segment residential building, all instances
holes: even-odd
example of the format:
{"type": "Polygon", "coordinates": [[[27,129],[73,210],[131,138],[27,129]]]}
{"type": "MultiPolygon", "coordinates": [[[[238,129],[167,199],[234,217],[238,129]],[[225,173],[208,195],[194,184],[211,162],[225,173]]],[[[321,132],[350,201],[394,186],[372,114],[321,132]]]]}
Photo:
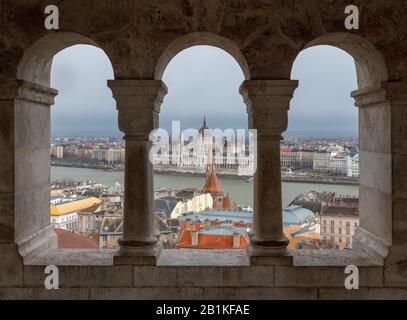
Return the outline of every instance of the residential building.
{"type": "Polygon", "coordinates": [[[201,212],[208,209],[212,209],[213,205],[213,199],[210,193],[205,193],[203,194],[197,195],[191,199],[186,201],[179,201],[176,205],[171,213],[171,218],[174,219],[178,218],[181,215],[188,212],[201,212]]]}
{"type": "Polygon", "coordinates": [[[50,212],[51,216],[50,219],[52,224],[57,228],[58,228],[74,232],[76,232],[78,228],[78,212],[100,204],[102,200],[92,197],[91,198],[87,198],[69,201],[56,204],[50,206],[50,212]]]}
{"type": "Polygon", "coordinates": [[[175,196],[166,196],[168,197],[163,197],[156,199],[154,199],[154,212],[159,216],[162,218],[171,218],[171,215],[175,208],[179,202],[177,200],[175,196]]]}
{"type": "Polygon", "coordinates": [[[359,154],[357,154],[353,156],[348,156],[347,161],[348,161],[347,166],[347,176],[350,177],[359,177],[359,154]]]}
{"type": "Polygon", "coordinates": [[[314,172],[335,175],[339,175],[351,177],[359,177],[359,154],[355,154],[354,156],[343,154],[334,153],[328,152],[316,152],[314,155],[313,164],[313,168],[314,172]]]}
{"type": "Polygon", "coordinates": [[[280,149],[280,162],[282,167],[285,168],[296,168],[300,167],[300,153],[294,148],[285,146],[281,146],[280,149]]]}
{"type": "Polygon", "coordinates": [[[323,239],[335,244],[339,248],[352,248],[353,244],[353,239],[356,230],[359,224],[359,213],[357,207],[342,204],[340,203],[335,202],[327,204],[322,207],[322,211],[320,217],[321,231],[321,235],[323,239]]]}
{"type": "Polygon", "coordinates": [[[103,218],[99,234],[99,248],[108,249],[113,249],[119,247],[118,240],[122,236],[123,232],[123,216],[107,216],[103,218]]]}
{"type": "Polygon", "coordinates": [[[59,159],[63,159],[64,155],[64,150],[63,146],[52,144],[51,144],[50,148],[50,152],[51,156],[55,157],[59,159]]]}
{"type": "Polygon", "coordinates": [[[315,151],[313,150],[308,150],[304,149],[299,151],[299,164],[300,168],[305,169],[312,169],[313,167],[313,160],[315,151]]]}

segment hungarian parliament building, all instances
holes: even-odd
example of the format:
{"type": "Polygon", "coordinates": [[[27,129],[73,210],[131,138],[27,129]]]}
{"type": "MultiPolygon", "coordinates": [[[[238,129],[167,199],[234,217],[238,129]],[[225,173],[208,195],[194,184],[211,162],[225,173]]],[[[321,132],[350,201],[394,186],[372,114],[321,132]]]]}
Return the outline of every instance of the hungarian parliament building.
{"type": "MultiPolygon", "coordinates": [[[[154,170],[161,172],[195,173],[204,174],[208,163],[212,163],[219,175],[228,175],[253,176],[256,170],[256,145],[245,142],[239,152],[236,152],[237,148],[227,148],[228,140],[223,139],[223,152],[216,152],[211,134],[206,134],[209,130],[204,119],[203,125],[199,130],[199,134],[193,147],[187,148],[187,152],[177,153],[171,152],[172,148],[170,147],[170,152],[159,154],[154,154],[153,159],[154,170]],[[228,153],[228,149],[233,151],[228,153]]],[[[328,175],[352,177],[355,178],[359,177],[359,151],[357,147],[348,147],[336,146],[329,150],[301,150],[291,147],[281,146],[280,159],[282,170],[286,172],[291,172],[291,170],[304,170],[308,172],[320,173],[328,175]]],[[[186,140],[183,144],[187,145],[190,141],[186,140]]]]}
{"type": "Polygon", "coordinates": [[[172,144],[168,153],[158,153],[153,155],[153,161],[154,169],[163,172],[167,171],[172,172],[197,173],[204,174],[209,163],[214,166],[217,172],[222,175],[230,175],[253,176],[256,169],[256,155],[255,146],[246,141],[242,142],[240,148],[236,147],[235,141],[232,141],[233,145],[223,136],[220,150],[216,150],[213,136],[204,119],[202,127],[199,130],[195,143],[191,143],[191,139],[182,142],[184,151],[182,152],[174,152],[174,147],[172,144]]]}

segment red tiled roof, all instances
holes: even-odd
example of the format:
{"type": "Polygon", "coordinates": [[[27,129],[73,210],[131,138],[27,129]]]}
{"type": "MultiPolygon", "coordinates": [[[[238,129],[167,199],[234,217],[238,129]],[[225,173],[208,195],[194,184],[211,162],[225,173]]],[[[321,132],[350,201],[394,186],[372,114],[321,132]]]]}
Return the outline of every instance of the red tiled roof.
{"type": "Polygon", "coordinates": [[[58,228],[57,229],[56,227],[55,232],[57,234],[58,242],[58,248],[63,249],[79,248],[92,249],[97,249],[98,247],[98,243],[94,240],[88,238],[81,235],[58,228]]]}
{"type": "Polygon", "coordinates": [[[212,164],[208,164],[207,170],[206,173],[206,181],[202,191],[205,193],[224,193],[224,190],[216,174],[215,169],[212,164]]]}
{"type": "MultiPolygon", "coordinates": [[[[208,249],[233,249],[233,235],[204,234],[199,234],[198,246],[193,246],[192,241],[191,230],[184,230],[181,235],[179,240],[175,248],[185,248],[208,249]]],[[[248,242],[247,236],[240,236],[240,249],[246,249],[248,242]]]]}

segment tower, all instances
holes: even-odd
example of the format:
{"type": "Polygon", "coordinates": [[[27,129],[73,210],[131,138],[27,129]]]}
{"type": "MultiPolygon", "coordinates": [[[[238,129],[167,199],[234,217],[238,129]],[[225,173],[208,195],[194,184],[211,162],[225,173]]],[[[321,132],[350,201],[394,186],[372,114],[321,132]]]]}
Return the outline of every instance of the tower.
{"type": "Polygon", "coordinates": [[[236,207],[231,199],[228,194],[226,196],[225,191],[218,178],[216,174],[215,168],[212,162],[212,156],[209,154],[207,167],[205,177],[206,181],[202,191],[204,193],[210,193],[212,197],[213,201],[213,208],[215,209],[234,210],[236,207]]]}

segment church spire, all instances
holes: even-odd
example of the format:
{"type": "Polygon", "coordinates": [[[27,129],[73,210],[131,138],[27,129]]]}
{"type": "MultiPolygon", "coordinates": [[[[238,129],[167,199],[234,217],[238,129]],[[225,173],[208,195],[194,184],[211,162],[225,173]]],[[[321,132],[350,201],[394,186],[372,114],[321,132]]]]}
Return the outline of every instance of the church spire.
{"type": "Polygon", "coordinates": [[[205,176],[206,180],[205,184],[203,188],[203,193],[219,194],[223,194],[224,192],[223,186],[221,184],[216,174],[215,168],[213,164],[212,154],[210,153],[209,152],[207,167],[205,176]]]}
{"type": "Polygon", "coordinates": [[[206,118],[204,115],[203,126],[199,129],[199,133],[203,134],[204,130],[208,130],[209,129],[206,124],[206,118]]]}

